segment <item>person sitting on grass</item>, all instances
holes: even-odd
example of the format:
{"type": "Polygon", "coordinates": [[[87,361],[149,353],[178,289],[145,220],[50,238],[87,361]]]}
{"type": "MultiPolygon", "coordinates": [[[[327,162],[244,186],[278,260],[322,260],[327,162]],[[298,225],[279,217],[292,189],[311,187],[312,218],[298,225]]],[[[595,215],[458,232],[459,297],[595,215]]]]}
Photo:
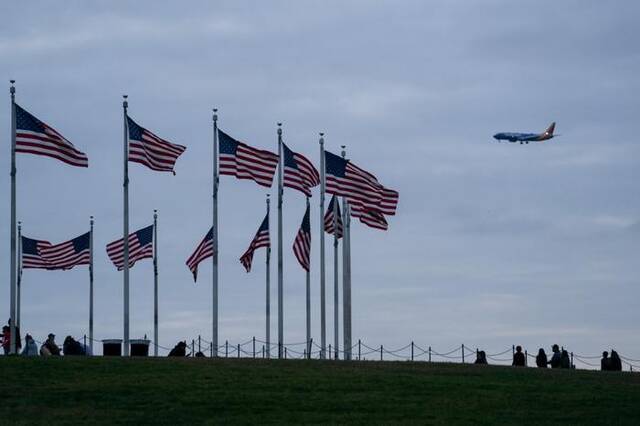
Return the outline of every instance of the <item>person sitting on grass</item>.
{"type": "Polygon", "coordinates": [[[43,356],[60,356],[60,349],[55,342],[55,336],[53,333],[49,333],[47,340],[43,344],[40,349],[40,354],[43,356]]]}
{"type": "Polygon", "coordinates": [[[537,367],[542,368],[547,368],[548,361],[547,360],[547,356],[543,348],[540,348],[537,356],[536,357],[536,363],[537,367]]]}
{"type": "Polygon", "coordinates": [[[186,355],[186,350],[187,344],[186,346],[186,341],[179,341],[175,346],[170,352],[168,355],[170,357],[185,357],[186,355]]]}
{"type": "Polygon", "coordinates": [[[524,367],[526,362],[525,356],[520,345],[516,346],[516,351],[513,356],[513,360],[512,365],[515,366],[520,366],[524,367]]]}
{"type": "Polygon", "coordinates": [[[63,351],[64,355],[77,356],[81,356],[85,355],[84,351],[80,343],[75,340],[72,336],[67,336],[64,341],[63,346],[63,351]]]}
{"type": "Polygon", "coordinates": [[[488,364],[485,351],[478,351],[477,353],[477,357],[474,363],[475,364],[479,364],[486,365],[488,364]]]}
{"type": "Polygon", "coordinates": [[[611,358],[610,356],[611,362],[611,366],[610,370],[613,371],[622,371],[622,363],[620,358],[618,354],[615,350],[611,350],[611,358]]]}
{"type": "Polygon", "coordinates": [[[37,356],[39,355],[38,350],[38,348],[35,342],[30,334],[26,334],[25,337],[25,346],[21,354],[23,356],[37,356]]]}
{"type": "Polygon", "coordinates": [[[561,366],[561,355],[559,347],[556,343],[552,346],[552,350],[553,354],[551,360],[550,359],[549,363],[551,366],[551,368],[560,368],[561,366]]]}

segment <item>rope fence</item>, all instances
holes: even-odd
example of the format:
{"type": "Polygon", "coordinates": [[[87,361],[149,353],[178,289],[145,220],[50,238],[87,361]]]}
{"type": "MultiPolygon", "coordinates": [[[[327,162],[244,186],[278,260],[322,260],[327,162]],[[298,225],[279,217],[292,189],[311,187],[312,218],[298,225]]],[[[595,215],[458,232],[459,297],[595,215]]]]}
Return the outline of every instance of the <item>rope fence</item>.
{"type": "MultiPolygon", "coordinates": [[[[362,361],[371,361],[400,360],[418,362],[455,362],[467,364],[474,363],[480,349],[469,347],[463,344],[447,351],[441,352],[434,350],[430,345],[426,348],[412,342],[395,349],[386,348],[382,345],[378,346],[370,346],[359,339],[350,349],[351,360],[362,361]]],[[[278,343],[270,343],[254,337],[241,343],[232,343],[227,340],[217,348],[218,358],[240,358],[273,359],[278,358],[278,343]]],[[[335,348],[330,344],[324,349],[313,338],[308,342],[295,342],[282,344],[283,359],[345,360],[349,354],[342,348],[335,348]]],[[[197,335],[197,339],[185,340],[185,356],[192,357],[204,356],[212,357],[214,353],[213,343],[197,335]]],[[[600,368],[600,355],[590,355],[576,354],[569,351],[572,370],[581,366],[591,369],[600,368]]],[[[515,344],[505,350],[493,353],[485,353],[486,359],[497,365],[511,365],[515,351],[515,344]]],[[[640,360],[620,355],[619,356],[625,370],[640,372],[640,360]]],[[[158,344],[159,355],[167,356],[172,348],[158,344]]],[[[75,340],[89,347],[92,339],[85,335],[75,340]]],[[[525,351],[525,365],[529,366],[529,358],[535,360],[536,356],[525,351]]],[[[152,353],[156,345],[152,340],[143,339],[149,341],[148,352],[152,353]]],[[[99,345],[103,343],[102,339],[93,339],[93,343],[99,345]]],[[[40,346],[45,342],[33,339],[40,346]]]]}

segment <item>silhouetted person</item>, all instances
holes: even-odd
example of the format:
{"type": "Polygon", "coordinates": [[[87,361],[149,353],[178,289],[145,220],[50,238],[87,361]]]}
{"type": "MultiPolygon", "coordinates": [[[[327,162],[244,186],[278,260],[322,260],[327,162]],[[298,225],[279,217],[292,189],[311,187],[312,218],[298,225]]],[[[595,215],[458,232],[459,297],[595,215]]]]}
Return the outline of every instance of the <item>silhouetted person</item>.
{"type": "Polygon", "coordinates": [[[560,368],[561,366],[561,355],[559,347],[556,343],[552,346],[552,350],[553,354],[551,360],[550,359],[549,363],[551,366],[551,368],[560,368]]]}
{"type": "Polygon", "coordinates": [[[561,365],[560,367],[564,369],[570,369],[571,367],[571,363],[568,352],[567,351],[563,349],[561,353],[561,365]]]}
{"type": "Polygon", "coordinates": [[[477,353],[477,357],[474,363],[475,364],[481,364],[485,365],[488,364],[485,351],[478,351],[477,353]]]}
{"type": "Polygon", "coordinates": [[[55,342],[55,336],[53,333],[49,333],[47,340],[43,344],[40,349],[40,354],[43,356],[50,356],[48,355],[59,356],[60,354],[60,349],[55,342]]]}
{"type": "Polygon", "coordinates": [[[63,351],[64,355],[75,356],[81,356],[85,355],[81,344],[77,341],[71,336],[67,336],[63,343],[63,351]]]}
{"type": "Polygon", "coordinates": [[[180,341],[175,346],[170,352],[168,355],[170,357],[185,357],[186,355],[186,348],[187,346],[185,341],[180,341]]]}
{"type": "Polygon", "coordinates": [[[196,351],[195,357],[206,357],[204,353],[202,351],[198,351],[197,353],[196,351]]]}
{"type": "Polygon", "coordinates": [[[25,336],[25,346],[21,354],[23,356],[38,356],[39,354],[37,345],[33,339],[31,335],[27,334],[25,336]]]}
{"type": "Polygon", "coordinates": [[[610,371],[622,371],[622,363],[620,358],[618,354],[615,350],[611,350],[611,355],[610,359],[611,367],[610,371]]]}
{"type": "Polygon", "coordinates": [[[2,347],[5,355],[8,355],[10,350],[10,327],[6,325],[2,327],[2,347]]]}
{"type": "Polygon", "coordinates": [[[516,346],[516,351],[513,356],[513,360],[512,365],[515,366],[520,366],[524,367],[526,362],[524,352],[523,354],[522,349],[520,345],[516,346]]]}
{"type": "Polygon", "coordinates": [[[536,363],[537,367],[542,368],[547,368],[548,360],[547,361],[547,356],[543,348],[540,348],[537,356],[536,357],[536,363]]]}
{"type": "Polygon", "coordinates": [[[601,364],[601,371],[610,371],[611,369],[611,358],[608,357],[608,353],[607,351],[603,351],[602,355],[601,364]]]}

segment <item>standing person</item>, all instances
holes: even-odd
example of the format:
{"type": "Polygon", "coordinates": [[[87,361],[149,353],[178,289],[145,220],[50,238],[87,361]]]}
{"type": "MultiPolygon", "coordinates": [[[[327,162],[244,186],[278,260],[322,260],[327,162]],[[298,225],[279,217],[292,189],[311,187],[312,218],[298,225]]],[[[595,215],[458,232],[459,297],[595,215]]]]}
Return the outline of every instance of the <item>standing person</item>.
{"type": "Polygon", "coordinates": [[[23,356],[37,356],[39,355],[38,348],[35,342],[30,334],[26,334],[25,337],[25,346],[21,354],[23,356]]]}
{"type": "Polygon", "coordinates": [[[60,349],[55,342],[55,335],[52,333],[50,333],[46,341],[42,345],[40,350],[42,355],[47,355],[60,356],[60,349]]]}
{"type": "Polygon", "coordinates": [[[477,353],[477,357],[474,363],[475,364],[480,364],[484,365],[488,364],[485,351],[478,351],[477,353]]]}
{"type": "Polygon", "coordinates": [[[620,358],[618,354],[615,350],[611,350],[611,358],[610,356],[611,362],[611,366],[610,370],[613,371],[622,371],[622,363],[620,358]]]}
{"type": "Polygon", "coordinates": [[[608,353],[607,351],[603,351],[602,355],[601,364],[601,371],[607,371],[611,370],[611,358],[608,357],[608,353]]]}
{"type": "Polygon", "coordinates": [[[5,355],[8,355],[10,350],[10,327],[6,325],[2,327],[2,347],[5,355]]]}
{"type": "Polygon", "coordinates": [[[571,367],[571,363],[568,352],[567,351],[563,349],[561,353],[561,363],[560,368],[566,369],[570,369],[571,367]]]}
{"type": "MultiPolygon", "coordinates": [[[[21,342],[21,338],[20,329],[18,325],[15,326],[16,340],[16,354],[22,347],[21,342]]],[[[11,318],[9,318],[8,321],[8,325],[10,328],[11,324],[11,318]]]]}
{"type": "Polygon", "coordinates": [[[526,362],[524,352],[523,354],[522,349],[520,345],[516,346],[516,351],[513,356],[513,360],[512,365],[515,366],[520,366],[524,367],[526,362]]]}
{"type": "Polygon", "coordinates": [[[548,360],[547,361],[547,356],[543,348],[540,348],[537,356],[536,357],[536,363],[537,367],[542,368],[547,368],[548,360]]]}
{"type": "Polygon", "coordinates": [[[560,368],[561,366],[561,355],[559,347],[556,343],[552,346],[552,350],[553,354],[551,360],[550,359],[549,363],[551,366],[551,368],[560,368]]]}

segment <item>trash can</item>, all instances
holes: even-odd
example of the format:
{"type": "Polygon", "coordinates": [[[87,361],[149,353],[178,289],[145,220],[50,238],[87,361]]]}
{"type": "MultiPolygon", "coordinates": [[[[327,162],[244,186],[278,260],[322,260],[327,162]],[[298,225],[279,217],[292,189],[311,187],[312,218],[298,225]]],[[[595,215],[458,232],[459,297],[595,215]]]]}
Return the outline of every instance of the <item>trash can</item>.
{"type": "Polygon", "coordinates": [[[131,339],[130,342],[130,349],[131,347],[130,354],[132,356],[144,356],[144,357],[148,356],[149,350],[149,346],[150,340],[142,339],[131,339]]]}
{"type": "Polygon", "coordinates": [[[102,339],[103,347],[103,356],[121,356],[122,352],[122,339],[102,339]]]}

